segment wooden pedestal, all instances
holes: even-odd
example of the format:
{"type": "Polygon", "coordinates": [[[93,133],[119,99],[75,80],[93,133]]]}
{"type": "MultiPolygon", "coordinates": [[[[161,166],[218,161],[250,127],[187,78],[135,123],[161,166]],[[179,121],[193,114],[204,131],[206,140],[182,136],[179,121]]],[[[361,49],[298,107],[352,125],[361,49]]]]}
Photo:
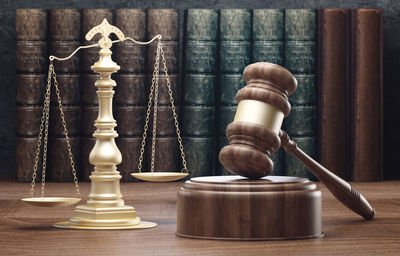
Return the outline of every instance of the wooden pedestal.
{"type": "Polygon", "coordinates": [[[208,239],[243,240],[268,240],[314,238],[322,236],[321,229],[321,192],[317,189],[316,184],[304,178],[277,176],[268,176],[258,180],[252,180],[239,176],[214,176],[193,178],[185,182],[184,186],[178,191],[177,208],[177,236],[208,239]]]}

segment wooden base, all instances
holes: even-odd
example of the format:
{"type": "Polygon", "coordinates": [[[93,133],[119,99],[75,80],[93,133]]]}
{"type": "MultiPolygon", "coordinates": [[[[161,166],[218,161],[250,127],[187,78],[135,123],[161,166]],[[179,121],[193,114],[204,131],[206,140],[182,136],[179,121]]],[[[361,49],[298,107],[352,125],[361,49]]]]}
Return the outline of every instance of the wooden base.
{"type": "Polygon", "coordinates": [[[258,180],[252,180],[239,176],[212,176],[193,178],[185,182],[184,186],[178,191],[177,206],[177,236],[208,239],[243,240],[268,240],[291,239],[314,238],[322,236],[321,227],[321,192],[317,189],[316,184],[304,178],[277,176],[268,176],[258,180]]]}

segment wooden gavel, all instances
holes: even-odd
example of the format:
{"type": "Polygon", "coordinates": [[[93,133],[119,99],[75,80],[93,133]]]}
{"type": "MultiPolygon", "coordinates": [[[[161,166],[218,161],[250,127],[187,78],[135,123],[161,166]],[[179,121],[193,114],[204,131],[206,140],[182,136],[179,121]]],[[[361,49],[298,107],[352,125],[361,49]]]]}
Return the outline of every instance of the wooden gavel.
{"type": "Polygon", "coordinates": [[[287,97],[297,89],[297,82],[294,76],[286,69],[275,64],[263,62],[259,62],[246,66],[243,75],[247,85],[239,91],[236,96],[238,106],[234,121],[225,129],[229,144],[220,150],[219,159],[222,165],[231,172],[253,179],[257,179],[271,174],[274,166],[270,156],[282,146],[286,152],[295,156],[326,186],[337,199],[350,209],[366,219],[372,219],[375,211],[365,198],[347,182],[337,176],[314,160],[297,147],[296,143],[291,139],[287,133],[281,130],[283,120],[290,112],[291,107],[287,97]]]}

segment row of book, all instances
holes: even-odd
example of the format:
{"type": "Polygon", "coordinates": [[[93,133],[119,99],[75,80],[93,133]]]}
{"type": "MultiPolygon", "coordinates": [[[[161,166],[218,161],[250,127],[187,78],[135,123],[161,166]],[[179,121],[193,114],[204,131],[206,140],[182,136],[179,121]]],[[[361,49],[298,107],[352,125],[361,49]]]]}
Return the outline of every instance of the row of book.
{"type": "MultiPolygon", "coordinates": [[[[117,10],[99,9],[53,9],[48,11],[36,9],[16,9],[17,65],[17,179],[29,182],[34,162],[46,76],[48,54],[65,57],[78,46],[92,44],[83,40],[85,33],[104,19],[111,21],[128,36],[143,41],[161,33],[173,95],[177,107],[188,169],[192,176],[229,174],[218,162],[218,150],[227,143],[225,128],[233,119],[236,109],[235,93],[245,85],[242,76],[243,69],[252,62],[265,61],[282,65],[291,71],[298,81],[298,89],[290,98],[292,112],[284,121],[283,127],[305,152],[321,161],[326,167],[345,179],[362,180],[378,180],[382,178],[382,16],[381,10],[247,9],[187,9],[183,22],[179,22],[178,9],[121,9],[117,10]],[[183,40],[179,40],[179,30],[183,32],[183,40]],[[184,28],[180,30],[178,24],[183,24],[184,28]]],[[[122,68],[113,78],[117,83],[114,101],[114,116],[117,121],[117,144],[123,155],[123,162],[118,168],[125,180],[130,180],[129,172],[137,170],[149,92],[156,53],[156,44],[147,47],[126,42],[113,46],[113,58],[122,68]]],[[[98,48],[88,48],[71,61],[55,63],[74,156],[83,179],[87,180],[92,168],[88,161],[88,155],[95,141],[91,136],[94,130],[93,122],[97,117],[98,103],[94,83],[98,77],[89,68],[98,59],[98,48]]],[[[161,65],[155,165],[155,171],[180,171],[181,160],[165,77],[161,65]]],[[[69,160],[56,101],[54,96],[51,114],[48,165],[51,181],[67,181],[71,179],[69,160]]],[[[287,175],[313,178],[304,166],[281,149],[273,155],[276,175],[287,175]]],[[[148,145],[144,157],[144,170],[149,169],[151,149],[148,145]]]]}

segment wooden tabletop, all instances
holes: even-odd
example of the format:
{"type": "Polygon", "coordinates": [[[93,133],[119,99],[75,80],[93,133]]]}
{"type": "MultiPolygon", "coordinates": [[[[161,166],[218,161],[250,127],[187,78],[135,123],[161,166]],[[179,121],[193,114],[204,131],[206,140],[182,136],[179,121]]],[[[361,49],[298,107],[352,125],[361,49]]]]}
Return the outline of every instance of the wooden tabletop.
{"type": "MultiPolygon", "coordinates": [[[[341,255],[400,255],[400,181],[391,181],[368,183],[352,183],[370,202],[376,210],[376,218],[371,221],[366,221],[343,206],[329,193],[323,185],[317,184],[322,191],[323,221],[323,231],[326,237],[318,239],[252,242],[199,240],[175,237],[176,225],[176,193],[183,182],[161,183],[152,183],[138,182],[121,184],[121,188],[126,204],[134,206],[142,220],[156,221],[159,227],[144,230],[99,231],[57,229],[52,227],[53,222],[68,220],[74,210],[74,206],[61,208],[41,208],[23,204],[19,199],[28,195],[30,184],[0,181],[0,255],[191,255],[341,255]]],[[[72,196],[74,188],[72,183],[48,183],[46,192],[47,196],[72,196]]],[[[82,194],[87,195],[90,189],[90,183],[81,183],[82,194]]]]}

